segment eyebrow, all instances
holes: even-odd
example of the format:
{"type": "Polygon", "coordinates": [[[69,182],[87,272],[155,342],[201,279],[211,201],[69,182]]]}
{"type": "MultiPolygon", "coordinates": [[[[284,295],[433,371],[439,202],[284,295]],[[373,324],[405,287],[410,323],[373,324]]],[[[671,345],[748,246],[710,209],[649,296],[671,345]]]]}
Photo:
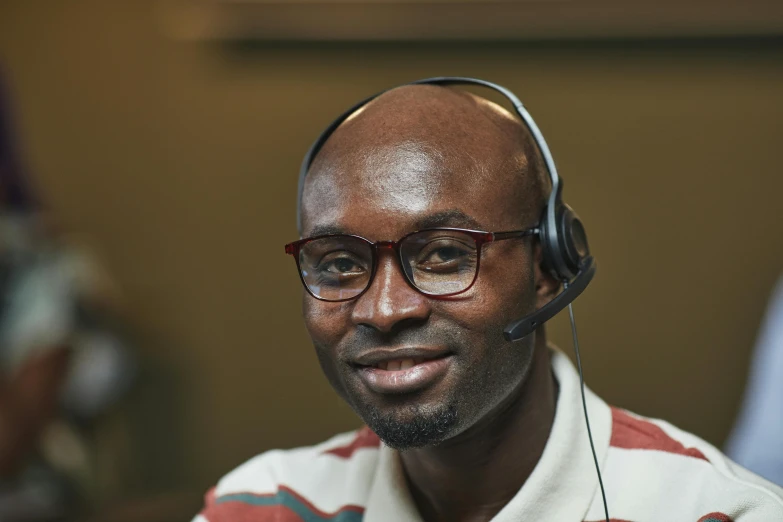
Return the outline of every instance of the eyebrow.
{"type": "MultiPolygon", "coordinates": [[[[464,228],[484,230],[485,227],[478,221],[461,210],[455,208],[437,212],[420,218],[415,222],[413,231],[442,227],[464,228]]],[[[321,225],[315,225],[309,232],[308,237],[313,237],[327,235],[336,235],[353,234],[341,226],[334,224],[323,224],[321,225]]]]}
{"type": "Polygon", "coordinates": [[[323,225],[317,225],[313,227],[307,237],[313,237],[327,235],[344,235],[349,233],[346,230],[339,226],[332,224],[325,224],[323,225]]]}
{"type": "Polygon", "coordinates": [[[484,229],[483,225],[478,221],[461,210],[455,208],[431,214],[416,221],[416,228],[420,230],[428,228],[445,227],[484,229]]]}

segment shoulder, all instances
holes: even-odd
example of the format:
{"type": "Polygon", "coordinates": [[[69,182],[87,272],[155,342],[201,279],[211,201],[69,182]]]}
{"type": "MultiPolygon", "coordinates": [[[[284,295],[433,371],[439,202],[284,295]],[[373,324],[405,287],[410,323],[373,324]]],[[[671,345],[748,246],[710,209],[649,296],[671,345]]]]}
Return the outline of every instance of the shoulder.
{"type": "Polygon", "coordinates": [[[264,520],[270,519],[282,522],[317,519],[331,519],[338,515],[347,522],[361,519],[377,461],[380,439],[366,427],[356,431],[338,435],[318,445],[287,450],[271,450],[251,459],[222,478],[214,488],[207,493],[204,511],[193,522],[217,522],[255,519],[264,520]]]}
{"type": "Polygon", "coordinates": [[[783,520],[783,490],[733,463],[716,448],[703,440],[664,421],[646,418],[618,408],[612,408],[612,431],[609,450],[604,467],[604,479],[612,515],[622,519],[637,520],[642,513],[646,518],[653,512],[662,520],[715,521],[760,521],[783,520]]]}

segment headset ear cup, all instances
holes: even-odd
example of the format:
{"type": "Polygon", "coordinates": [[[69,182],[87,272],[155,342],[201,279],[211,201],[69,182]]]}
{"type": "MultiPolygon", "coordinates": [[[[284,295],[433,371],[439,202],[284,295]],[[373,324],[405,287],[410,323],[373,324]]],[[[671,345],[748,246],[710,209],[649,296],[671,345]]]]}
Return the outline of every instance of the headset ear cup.
{"type": "Polygon", "coordinates": [[[585,229],[581,221],[574,211],[567,204],[559,203],[556,208],[553,217],[545,208],[540,224],[541,229],[540,238],[544,257],[543,262],[544,268],[560,281],[573,279],[578,272],[581,261],[589,252],[585,229]]]}
{"type": "Polygon", "coordinates": [[[558,217],[558,232],[557,236],[560,243],[559,253],[562,260],[561,274],[569,280],[573,278],[578,272],[582,259],[589,255],[589,246],[587,240],[586,231],[581,220],[575,212],[567,204],[562,203],[556,214],[558,217]]]}
{"type": "Polygon", "coordinates": [[[543,211],[542,216],[539,222],[540,231],[539,236],[543,257],[542,263],[543,269],[560,281],[561,277],[558,272],[558,267],[556,250],[558,246],[556,237],[556,233],[552,235],[552,224],[549,216],[548,207],[545,207],[543,211]]]}

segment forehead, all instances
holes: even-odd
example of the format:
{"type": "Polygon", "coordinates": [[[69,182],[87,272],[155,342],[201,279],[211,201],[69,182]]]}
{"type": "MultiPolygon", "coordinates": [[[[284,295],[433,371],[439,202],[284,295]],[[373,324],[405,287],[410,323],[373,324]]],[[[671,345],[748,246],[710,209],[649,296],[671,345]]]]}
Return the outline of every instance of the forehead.
{"type": "Polygon", "coordinates": [[[520,173],[528,171],[523,142],[526,138],[519,120],[498,106],[465,92],[434,86],[407,86],[384,93],[346,119],[328,139],[316,158],[306,179],[302,199],[302,234],[308,237],[315,230],[337,230],[378,239],[393,239],[411,230],[428,216],[448,210],[458,210],[486,229],[497,230],[519,226],[522,201],[530,201],[524,194],[530,178],[520,173]]]}
{"type": "Polygon", "coordinates": [[[331,156],[309,174],[304,187],[302,211],[303,236],[310,236],[325,232],[358,234],[373,240],[394,239],[426,225],[454,226],[490,230],[512,229],[519,226],[520,204],[514,177],[520,175],[514,156],[490,144],[480,150],[419,139],[352,148],[331,156]],[[436,215],[441,221],[430,221],[436,215]]]}

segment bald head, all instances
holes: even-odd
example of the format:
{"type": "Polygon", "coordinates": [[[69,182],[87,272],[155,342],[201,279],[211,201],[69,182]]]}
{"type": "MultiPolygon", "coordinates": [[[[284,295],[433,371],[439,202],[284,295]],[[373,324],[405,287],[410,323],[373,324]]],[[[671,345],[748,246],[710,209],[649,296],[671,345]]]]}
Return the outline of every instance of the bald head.
{"type": "Polygon", "coordinates": [[[527,130],[518,118],[494,103],[464,91],[433,85],[409,85],[387,91],[351,115],[328,139],[313,162],[304,185],[302,219],[304,232],[318,221],[334,220],[338,202],[353,209],[372,203],[379,204],[391,215],[398,212],[420,212],[446,193],[457,193],[469,198],[482,198],[486,204],[502,212],[512,228],[533,225],[538,218],[548,191],[548,178],[537,150],[527,130]]]}

